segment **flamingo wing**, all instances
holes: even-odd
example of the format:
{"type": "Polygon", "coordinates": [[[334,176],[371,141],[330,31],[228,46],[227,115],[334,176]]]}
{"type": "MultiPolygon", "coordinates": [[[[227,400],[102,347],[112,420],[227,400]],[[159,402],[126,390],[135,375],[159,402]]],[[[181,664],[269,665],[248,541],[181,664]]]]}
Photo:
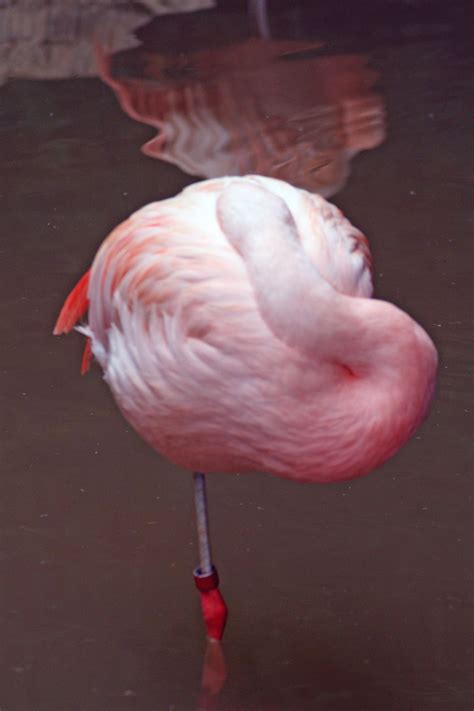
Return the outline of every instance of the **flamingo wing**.
{"type": "Polygon", "coordinates": [[[236,183],[260,186],[283,199],[292,214],[302,246],[308,257],[324,278],[339,292],[351,296],[371,297],[373,292],[372,275],[372,261],[368,241],[364,234],[350,223],[341,210],[320,196],[295,187],[281,180],[261,176],[249,175],[244,177],[226,178],[204,181],[190,186],[183,192],[187,194],[214,191],[219,194],[231,184],[236,183]]]}
{"type": "Polygon", "coordinates": [[[373,290],[373,267],[371,254],[367,238],[362,232],[352,225],[338,208],[322,199],[319,195],[306,193],[303,196],[309,204],[307,212],[309,216],[311,228],[311,235],[320,235],[319,248],[316,255],[308,239],[304,240],[305,248],[317,266],[320,272],[337,291],[346,295],[371,298],[373,290]]]}

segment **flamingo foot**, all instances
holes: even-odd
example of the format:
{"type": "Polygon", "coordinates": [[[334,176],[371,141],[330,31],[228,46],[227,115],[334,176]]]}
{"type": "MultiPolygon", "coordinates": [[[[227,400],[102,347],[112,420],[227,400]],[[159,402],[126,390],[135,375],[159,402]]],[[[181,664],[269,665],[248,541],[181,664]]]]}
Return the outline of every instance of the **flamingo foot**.
{"type": "Polygon", "coordinates": [[[196,586],[200,593],[202,614],[209,639],[214,640],[221,640],[223,636],[225,626],[228,614],[228,610],[226,604],[218,587],[219,581],[216,568],[212,566],[211,572],[207,574],[202,573],[200,568],[195,569],[193,574],[196,586]]]}

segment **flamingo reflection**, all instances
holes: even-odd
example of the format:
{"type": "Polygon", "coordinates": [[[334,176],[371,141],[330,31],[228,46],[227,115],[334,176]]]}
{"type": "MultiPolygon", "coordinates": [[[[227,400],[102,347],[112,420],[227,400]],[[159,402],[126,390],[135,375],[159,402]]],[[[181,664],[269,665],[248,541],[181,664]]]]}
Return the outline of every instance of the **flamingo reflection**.
{"type": "Polygon", "coordinates": [[[116,75],[113,70],[113,55],[99,52],[99,74],[115,93],[125,113],[137,121],[154,127],[158,133],[141,148],[145,155],[172,163],[190,175],[211,178],[232,174],[259,174],[278,178],[328,197],[341,189],[348,177],[351,160],[359,151],[376,148],[385,138],[385,116],[383,100],[374,89],[378,74],[370,68],[366,57],[356,54],[323,56],[315,44],[250,37],[243,42],[186,54],[165,55],[139,50],[132,64],[141,66],[140,76],[116,75]]]}
{"type": "Polygon", "coordinates": [[[197,707],[197,711],[216,711],[218,705],[220,693],[227,679],[227,668],[221,643],[217,640],[208,639],[204,656],[201,683],[201,690],[198,698],[197,707]]]}

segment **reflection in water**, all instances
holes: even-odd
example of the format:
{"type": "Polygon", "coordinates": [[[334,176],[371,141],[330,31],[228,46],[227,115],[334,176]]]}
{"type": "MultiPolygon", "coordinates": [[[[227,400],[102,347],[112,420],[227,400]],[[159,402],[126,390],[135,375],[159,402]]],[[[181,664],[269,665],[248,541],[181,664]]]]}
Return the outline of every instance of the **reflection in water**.
{"type": "MultiPolygon", "coordinates": [[[[472,597],[466,542],[471,529],[472,461],[468,436],[472,407],[472,351],[470,261],[468,170],[465,155],[466,88],[470,79],[466,22],[449,27],[453,3],[402,2],[343,4],[287,0],[287,5],[319,8],[318,15],[353,11],[350,28],[327,29],[306,13],[293,35],[336,39],[342,53],[360,45],[377,45],[377,61],[394,111],[392,140],[366,157],[363,184],[351,179],[342,206],[372,232],[379,255],[381,296],[410,304],[435,333],[443,358],[436,408],[417,439],[377,477],[349,486],[312,490],[261,477],[215,479],[215,531],[220,533],[219,549],[226,557],[233,599],[246,601],[241,615],[233,619],[225,647],[230,678],[219,695],[198,697],[204,645],[188,574],[194,562],[189,509],[182,505],[190,484],[123,429],[98,377],[81,383],[71,367],[73,345],[67,341],[51,355],[50,324],[61,294],[111,223],[144,202],[181,188],[187,181],[166,165],[134,153],[124,136],[128,122],[118,108],[114,94],[95,82],[14,82],[2,92],[2,156],[8,177],[3,204],[5,255],[3,339],[1,343],[2,401],[7,419],[2,443],[0,589],[0,707],[12,711],[187,711],[218,699],[218,711],[287,711],[291,709],[390,711],[464,711],[472,707],[471,635],[472,597]],[[187,616],[175,601],[182,593],[190,601],[187,616]],[[397,23],[397,5],[409,19],[397,23]],[[449,26],[435,36],[433,22],[449,26]]],[[[0,56],[20,76],[72,76],[80,73],[79,18],[62,27],[67,39],[49,32],[51,62],[26,38],[27,20],[16,15],[14,28],[3,19],[19,2],[0,0],[0,56]]],[[[117,35],[124,28],[123,1],[118,0],[113,10],[117,35]]],[[[161,37],[162,23],[172,18],[158,17],[152,30],[161,37]]],[[[48,7],[71,6],[66,0],[49,0],[48,7]]],[[[73,1],[85,17],[86,0],[73,1]]],[[[267,0],[269,9],[282,5],[281,0],[267,0]]],[[[41,1],[27,0],[31,14],[41,1]]],[[[113,72],[119,74],[119,57],[113,57],[113,72]]],[[[135,133],[152,131],[138,123],[135,133]]],[[[224,16],[234,31],[234,16],[224,16]]],[[[285,24],[272,16],[273,28],[285,24]]]]}
{"type": "Polygon", "coordinates": [[[94,45],[108,48],[99,52],[99,74],[115,92],[124,111],[132,118],[157,129],[158,134],[141,149],[146,155],[173,163],[190,175],[209,178],[232,174],[256,173],[276,177],[329,197],[342,188],[349,174],[350,161],[359,151],[377,147],[385,136],[383,100],[373,89],[377,76],[362,55],[321,56],[315,43],[271,39],[266,1],[249,0],[249,17],[261,36],[215,46],[212,13],[198,13],[199,18],[183,26],[183,16],[171,14],[215,7],[215,0],[142,0],[136,3],[93,0],[79,4],[68,0],[39,1],[11,3],[0,6],[0,83],[9,77],[50,79],[95,76],[98,70],[94,45]],[[154,45],[162,46],[162,33],[172,30],[172,45],[159,53],[144,50],[133,33],[159,15],[171,15],[164,31],[164,17],[153,25],[154,45]],[[197,27],[201,48],[189,52],[180,35],[192,36],[192,29],[197,27]],[[120,71],[113,70],[119,53],[135,47],[135,52],[120,56],[120,71]]]}
{"type": "Polygon", "coordinates": [[[8,78],[26,78],[51,79],[93,76],[97,74],[93,40],[106,42],[111,51],[123,50],[138,45],[133,31],[149,22],[154,16],[210,8],[215,5],[215,0],[141,0],[137,2],[118,2],[114,0],[83,0],[79,3],[73,0],[21,0],[14,2],[0,2],[0,85],[8,78]]]}
{"type": "Polygon", "coordinates": [[[219,695],[225,683],[227,676],[227,668],[221,643],[217,640],[212,640],[208,639],[204,657],[201,684],[201,693],[198,700],[197,711],[214,711],[217,707],[219,695]]]}
{"type": "Polygon", "coordinates": [[[124,111],[132,118],[158,129],[158,134],[141,148],[146,155],[173,163],[189,174],[209,178],[232,174],[256,173],[281,179],[329,197],[342,187],[348,177],[350,160],[360,151],[378,146],[385,137],[384,104],[373,88],[378,75],[367,66],[367,58],[358,55],[319,56],[315,46],[296,41],[282,41],[251,38],[238,44],[186,54],[164,55],[137,50],[139,56],[133,56],[133,67],[141,66],[141,76],[128,77],[127,66],[123,75],[114,75],[112,55],[100,53],[100,75],[115,92],[124,111]]]}

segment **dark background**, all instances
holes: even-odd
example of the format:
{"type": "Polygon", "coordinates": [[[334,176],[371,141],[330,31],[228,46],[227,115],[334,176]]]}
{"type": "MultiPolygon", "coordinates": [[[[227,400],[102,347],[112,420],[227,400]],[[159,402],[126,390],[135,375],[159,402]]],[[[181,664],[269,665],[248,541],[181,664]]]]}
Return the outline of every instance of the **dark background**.
{"type": "MultiPolygon", "coordinates": [[[[366,479],[324,487],[298,485],[261,474],[245,476],[216,475],[209,479],[209,492],[215,555],[231,612],[224,647],[230,676],[214,706],[224,711],[304,710],[339,711],[470,711],[473,705],[472,662],[472,485],[469,479],[472,456],[472,213],[469,195],[469,68],[466,24],[470,3],[341,3],[333,5],[269,2],[274,33],[325,41],[327,52],[368,52],[387,106],[388,138],[382,147],[357,156],[346,188],[333,199],[370,238],[376,265],[376,295],[399,304],[424,325],[440,350],[440,371],[436,397],[428,420],[397,456],[366,479]]],[[[119,415],[96,367],[85,379],[77,374],[83,342],[79,335],[55,341],[50,332],[63,299],[109,230],[139,205],[172,195],[193,180],[171,165],[144,157],[138,149],[154,132],[124,116],[111,90],[96,78],[53,81],[9,80],[0,89],[0,150],[4,186],[1,190],[1,333],[2,443],[0,489],[0,707],[2,711],[177,711],[200,708],[198,700],[204,638],[191,572],[196,562],[191,476],[167,463],[140,441],[119,415]]],[[[242,3],[230,2],[214,12],[183,16],[182,37],[213,41],[212,23],[245,26],[242,3]]],[[[159,42],[160,17],[137,33],[150,47],[159,42]]],[[[176,27],[169,17],[162,37],[174,35],[176,27]]]]}

